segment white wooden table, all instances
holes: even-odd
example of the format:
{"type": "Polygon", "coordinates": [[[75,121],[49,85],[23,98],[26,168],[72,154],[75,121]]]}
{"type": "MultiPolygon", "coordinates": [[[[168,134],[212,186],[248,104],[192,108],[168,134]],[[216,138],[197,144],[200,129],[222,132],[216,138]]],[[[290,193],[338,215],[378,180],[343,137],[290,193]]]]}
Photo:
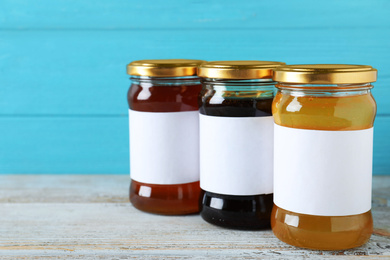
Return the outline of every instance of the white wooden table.
{"type": "Polygon", "coordinates": [[[390,177],[374,177],[373,200],[374,233],[370,241],[365,245],[356,249],[341,251],[317,251],[300,249],[283,243],[273,236],[272,231],[237,231],[220,228],[204,222],[199,215],[181,216],[162,216],[144,213],[134,209],[128,201],[129,176],[124,175],[0,175],[0,259],[40,259],[44,258],[87,259],[166,258],[208,258],[212,259],[239,258],[280,258],[287,259],[309,257],[317,259],[330,258],[349,258],[353,256],[370,256],[370,259],[390,259],[390,177]]]}

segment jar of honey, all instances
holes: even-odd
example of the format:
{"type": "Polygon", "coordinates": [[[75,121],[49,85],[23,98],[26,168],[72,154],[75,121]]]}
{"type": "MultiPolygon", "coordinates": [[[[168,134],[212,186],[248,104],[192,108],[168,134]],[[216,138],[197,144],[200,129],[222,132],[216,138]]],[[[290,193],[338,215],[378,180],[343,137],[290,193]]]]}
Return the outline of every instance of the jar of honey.
{"type": "Polygon", "coordinates": [[[208,222],[223,227],[238,229],[262,229],[270,226],[270,218],[273,202],[273,124],[271,108],[275,88],[272,78],[273,68],[285,64],[280,62],[260,61],[216,61],[202,64],[199,69],[199,75],[202,79],[202,89],[200,101],[200,183],[202,191],[201,212],[202,218],[208,222]]]}
{"type": "Polygon", "coordinates": [[[131,62],[127,67],[127,71],[131,78],[132,83],[128,93],[130,141],[130,173],[131,181],[129,198],[132,204],[140,210],[153,213],[169,215],[175,215],[195,213],[199,212],[199,198],[200,194],[199,177],[199,130],[198,97],[201,87],[200,80],[197,74],[199,65],[204,61],[198,60],[176,60],[143,60],[131,62]]]}
{"type": "Polygon", "coordinates": [[[274,204],[271,219],[271,223],[274,234],[282,241],[295,246],[313,249],[328,250],[340,250],[360,246],[369,240],[373,227],[371,208],[372,160],[373,142],[373,125],[376,112],[376,103],[371,93],[371,82],[376,82],[377,70],[369,66],[360,65],[318,64],[316,65],[299,65],[283,66],[275,69],[273,79],[278,82],[276,86],[278,91],[273,102],[272,108],[275,124],[274,133],[274,204]]]}

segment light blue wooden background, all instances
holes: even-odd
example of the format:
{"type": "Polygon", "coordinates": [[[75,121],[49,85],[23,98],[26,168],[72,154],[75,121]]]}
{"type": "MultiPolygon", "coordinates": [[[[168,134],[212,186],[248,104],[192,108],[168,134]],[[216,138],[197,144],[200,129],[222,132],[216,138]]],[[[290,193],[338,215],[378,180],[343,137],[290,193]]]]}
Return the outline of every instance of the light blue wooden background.
{"type": "Polygon", "coordinates": [[[0,173],[128,173],[128,126],[126,93],[130,83],[124,69],[131,60],[163,58],[187,58],[213,60],[252,59],[284,61],[288,63],[344,63],[372,65],[379,70],[379,78],[375,86],[374,95],[378,104],[378,113],[375,126],[374,157],[374,174],[390,174],[390,1],[384,0],[319,1],[305,0],[262,1],[258,0],[193,1],[77,0],[0,0],[0,173]]]}

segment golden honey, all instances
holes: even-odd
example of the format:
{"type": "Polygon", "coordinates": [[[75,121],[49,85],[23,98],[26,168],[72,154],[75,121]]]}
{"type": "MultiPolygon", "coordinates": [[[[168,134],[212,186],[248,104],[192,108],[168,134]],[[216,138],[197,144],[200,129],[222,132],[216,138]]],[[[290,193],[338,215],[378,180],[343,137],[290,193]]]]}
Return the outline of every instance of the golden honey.
{"type": "Polygon", "coordinates": [[[376,104],[371,92],[372,86],[370,82],[376,81],[376,70],[369,66],[347,65],[291,65],[275,69],[274,80],[280,82],[276,86],[278,90],[272,105],[275,126],[280,132],[275,131],[275,145],[279,143],[279,150],[275,146],[275,178],[274,205],[271,217],[271,224],[274,234],[282,241],[292,245],[311,249],[338,250],[356,247],[366,243],[371,236],[373,225],[371,213],[371,184],[372,154],[372,139],[369,135],[372,129],[376,113],[376,104]],[[348,145],[343,144],[345,138],[349,143],[364,148],[348,150],[348,145]],[[366,165],[362,174],[357,174],[354,167],[360,164],[366,165]],[[283,156],[296,157],[293,161],[284,160],[283,156]],[[287,139],[283,137],[283,131],[291,133],[287,139]],[[334,155],[342,152],[337,149],[348,151],[339,156],[334,155]],[[294,152],[286,155],[283,149],[294,152]],[[356,136],[364,136],[364,140],[358,138],[352,139],[356,136]],[[365,139],[367,145],[359,146],[365,139]],[[326,147],[328,138],[331,148],[326,147]],[[279,176],[288,176],[288,181],[279,176]],[[365,188],[359,192],[359,185],[365,188]],[[327,173],[324,169],[334,169],[327,173]],[[280,166],[288,161],[288,165],[280,166]],[[277,142],[283,139],[285,143],[277,142]],[[359,161],[355,158],[364,158],[359,161]],[[336,142],[333,138],[339,138],[336,142]],[[299,155],[305,155],[304,159],[299,155]]]}

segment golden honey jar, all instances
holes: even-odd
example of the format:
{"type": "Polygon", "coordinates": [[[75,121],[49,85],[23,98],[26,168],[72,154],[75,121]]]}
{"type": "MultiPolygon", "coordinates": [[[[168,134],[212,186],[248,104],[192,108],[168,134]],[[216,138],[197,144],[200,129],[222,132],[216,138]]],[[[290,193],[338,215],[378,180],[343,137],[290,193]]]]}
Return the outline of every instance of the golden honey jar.
{"type": "Polygon", "coordinates": [[[292,245],[306,248],[326,250],[338,250],[356,247],[366,243],[371,235],[373,226],[371,210],[372,159],[373,143],[373,125],[376,113],[376,103],[370,91],[377,77],[377,70],[367,65],[318,64],[316,65],[292,65],[275,68],[273,79],[278,82],[276,86],[278,90],[272,105],[274,121],[274,206],[271,217],[271,224],[274,234],[281,240],[292,245]]]}

